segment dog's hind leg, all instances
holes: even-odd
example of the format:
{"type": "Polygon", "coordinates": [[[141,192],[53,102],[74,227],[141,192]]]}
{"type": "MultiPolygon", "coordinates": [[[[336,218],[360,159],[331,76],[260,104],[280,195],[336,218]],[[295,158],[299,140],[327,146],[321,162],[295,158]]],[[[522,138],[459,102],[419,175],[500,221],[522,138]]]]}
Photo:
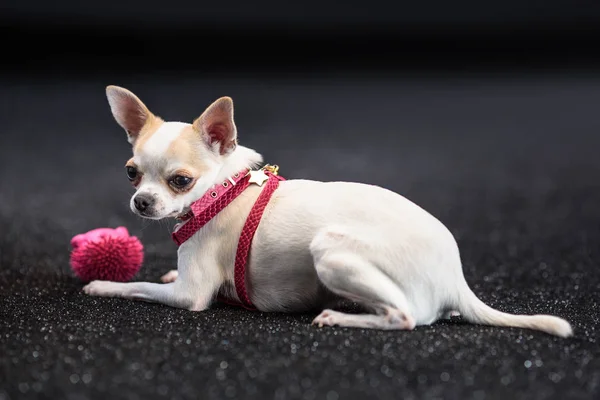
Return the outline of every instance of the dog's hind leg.
{"type": "Polygon", "coordinates": [[[356,302],[372,310],[374,314],[348,314],[330,310],[325,310],[313,320],[313,324],[321,326],[325,325],[363,328],[384,329],[402,329],[411,330],[416,326],[404,294],[399,286],[395,283],[384,273],[363,256],[356,246],[349,246],[348,240],[356,241],[337,231],[324,231],[317,235],[311,244],[311,250],[314,259],[316,271],[323,284],[335,294],[356,302]]]}

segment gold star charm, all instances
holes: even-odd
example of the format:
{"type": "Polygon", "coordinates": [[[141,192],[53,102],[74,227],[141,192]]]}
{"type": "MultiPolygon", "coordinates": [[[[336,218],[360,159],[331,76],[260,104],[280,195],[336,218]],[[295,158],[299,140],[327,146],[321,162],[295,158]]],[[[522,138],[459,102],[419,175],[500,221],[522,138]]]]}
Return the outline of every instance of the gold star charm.
{"type": "Polygon", "coordinates": [[[254,183],[258,185],[258,186],[262,186],[263,183],[269,179],[269,178],[264,171],[263,169],[255,171],[250,171],[249,174],[250,176],[249,183],[254,183]]]}

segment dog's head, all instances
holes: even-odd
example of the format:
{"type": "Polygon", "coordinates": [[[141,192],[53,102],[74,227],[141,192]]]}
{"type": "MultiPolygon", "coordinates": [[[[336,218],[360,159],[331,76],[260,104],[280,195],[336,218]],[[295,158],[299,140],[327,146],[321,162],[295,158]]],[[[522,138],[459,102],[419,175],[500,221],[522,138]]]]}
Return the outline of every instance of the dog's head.
{"type": "Polygon", "coordinates": [[[201,197],[215,181],[224,161],[237,147],[237,132],[233,117],[233,103],[230,97],[221,97],[212,104],[192,123],[166,122],[152,113],[136,95],[126,89],[115,86],[107,86],[106,93],[113,116],[119,125],[126,131],[129,143],[133,146],[133,156],[126,164],[126,173],[136,190],[130,201],[130,206],[133,212],[143,217],[151,219],[161,219],[165,217],[176,217],[189,207],[191,203],[201,197]]]}

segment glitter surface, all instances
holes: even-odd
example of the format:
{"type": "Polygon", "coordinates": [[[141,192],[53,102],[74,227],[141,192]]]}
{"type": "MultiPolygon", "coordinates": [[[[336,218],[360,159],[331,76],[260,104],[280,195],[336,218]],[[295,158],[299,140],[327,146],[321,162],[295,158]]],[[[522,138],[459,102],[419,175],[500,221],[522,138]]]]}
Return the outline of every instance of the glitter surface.
{"type": "Polygon", "coordinates": [[[466,278],[477,295],[493,307],[513,313],[549,313],[567,318],[574,325],[575,337],[565,340],[538,332],[471,325],[457,318],[407,332],[310,327],[314,314],[290,315],[257,313],[222,305],[197,313],[128,300],[89,297],[80,292],[83,285],[69,270],[69,239],[77,233],[101,226],[125,226],[145,244],[146,259],[136,279],[154,281],[176,265],[176,249],[170,238],[171,224],[140,221],[128,209],[130,190],[122,167],[131,153],[124,134],[111,119],[102,89],[114,80],[40,85],[7,84],[2,92],[0,166],[0,400],[33,399],[315,399],[338,400],[358,398],[423,399],[588,399],[600,397],[600,274],[598,264],[600,257],[600,168],[597,108],[600,103],[600,80],[563,81],[548,77],[536,80],[410,81],[345,81],[327,86],[321,81],[302,84],[223,81],[123,82],[164,118],[190,120],[203,111],[199,107],[224,93],[234,97],[241,143],[258,149],[290,179],[351,180],[381,185],[404,194],[442,220],[456,236],[461,249],[466,278]],[[26,185],[22,173],[25,161],[29,161],[26,185]]]}

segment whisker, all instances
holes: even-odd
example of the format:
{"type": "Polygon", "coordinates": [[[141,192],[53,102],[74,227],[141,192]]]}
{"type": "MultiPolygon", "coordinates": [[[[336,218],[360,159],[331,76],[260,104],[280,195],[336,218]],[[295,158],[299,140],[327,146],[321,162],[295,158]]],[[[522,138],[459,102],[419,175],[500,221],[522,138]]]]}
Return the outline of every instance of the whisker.
{"type": "Polygon", "coordinates": [[[142,223],[142,226],[140,230],[144,230],[151,226],[152,220],[144,219],[146,218],[139,217],[142,223]]]}

